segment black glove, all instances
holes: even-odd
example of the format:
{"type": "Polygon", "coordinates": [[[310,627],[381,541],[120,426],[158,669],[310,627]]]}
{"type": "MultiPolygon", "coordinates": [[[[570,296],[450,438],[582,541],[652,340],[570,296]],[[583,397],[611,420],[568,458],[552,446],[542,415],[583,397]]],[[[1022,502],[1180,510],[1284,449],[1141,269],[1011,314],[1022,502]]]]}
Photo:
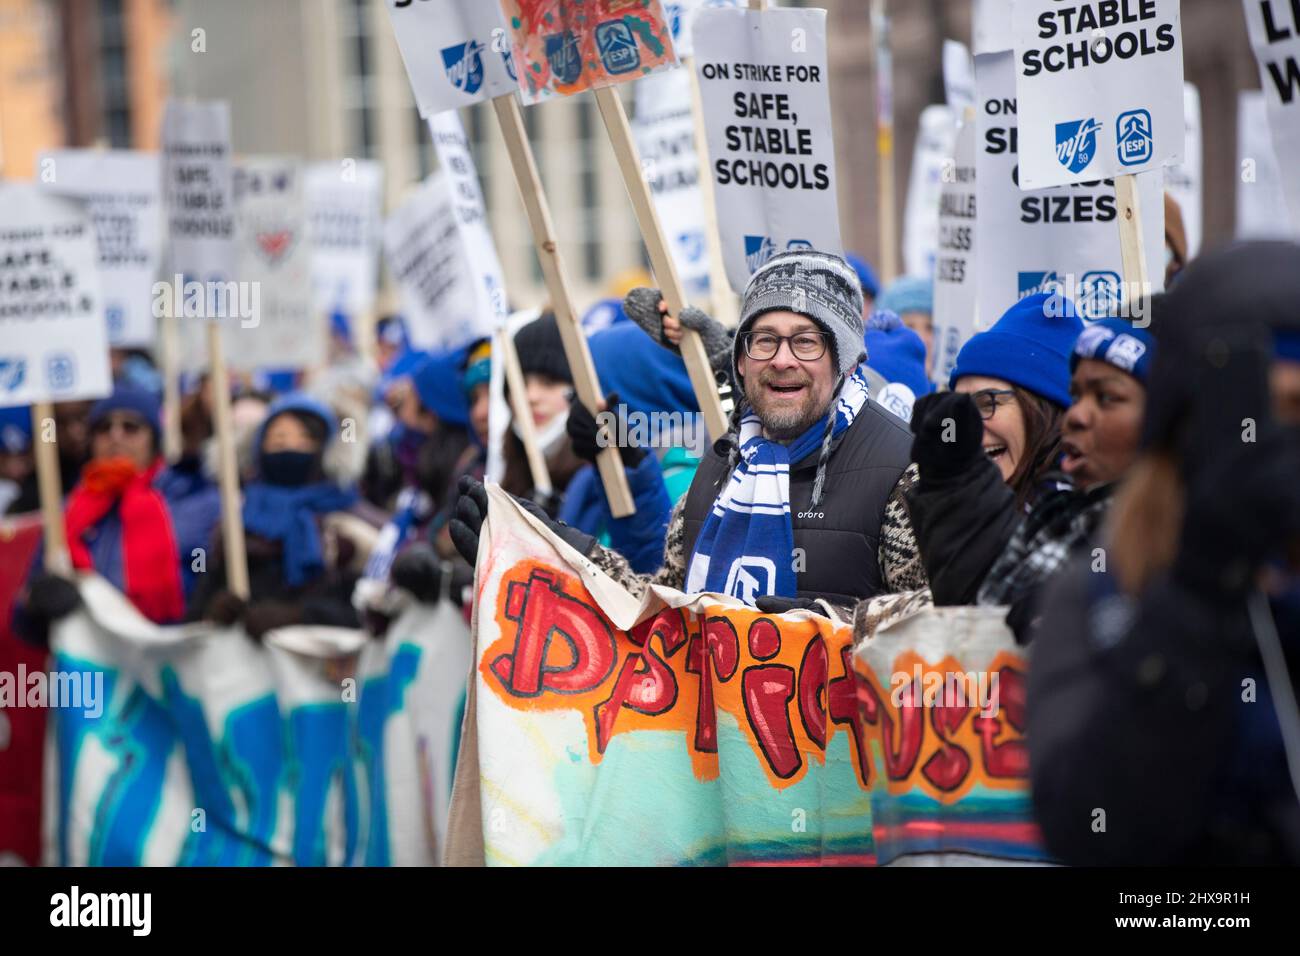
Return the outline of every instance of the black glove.
{"type": "Polygon", "coordinates": [[[420,603],[429,604],[436,603],[439,598],[444,574],[443,562],[428,544],[421,542],[407,547],[396,556],[390,570],[390,579],[393,584],[411,593],[420,603]]]}
{"type": "Polygon", "coordinates": [[[816,598],[790,598],[773,595],[764,595],[756,598],[755,605],[762,612],[772,614],[782,614],[790,611],[801,610],[808,610],[827,618],[825,610],[816,598]]]}
{"type": "Polygon", "coordinates": [[[252,639],[260,643],[270,630],[282,627],[304,623],[300,607],[294,603],[272,599],[253,602],[248,605],[245,611],[243,621],[245,630],[252,639]]]}
{"type": "Polygon", "coordinates": [[[480,532],[488,511],[488,499],[484,485],[469,476],[462,476],[458,483],[459,496],[454,515],[448,526],[449,535],[459,554],[473,567],[477,560],[480,532]]]}
{"type": "MultiPolygon", "coordinates": [[[[577,397],[572,400],[566,426],[575,455],[586,461],[595,463],[598,452],[602,449],[598,436],[599,428],[595,417],[577,397]]],[[[617,413],[620,424],[618,433],[606,437],[617,448],[625,468],[635,469],[648,453],[638,446],[617,444],[618,434],[627,434],[624,413],[619,409],[620,399],[616,391],[605,397],[605,409],[617,413]]]]}
{"type": "Polygon", "coordinates": [[[911,427],[915,436],[910,457],[918,464],[921,481],[937,481],[962,475],[983,457],[983,421],[973,399],[966,393],[942,392],[923,396],[914,404],[911,427]]]}
{"type": "Polygon", "coordinates": [[[52,625],[75,611],[81,605],[81,597],[76,584],[61,576],[42,572],[33,578],[29,586],[27,600],[14,616],[15,631],[28,642],[39,647],[48,647],[49,631],[52,625]]]}
{"type": "Polygon", "coordinates": [[[203,619],[217,624],[224,627],[229,627],[242,620],[247,608],[247,603],[232,592],[224,588],[214,593],[205,606],[203,612],[203,619]]]}
{"type": "MultiPolygon", "coordinates": [[[[729,382],[731,374],[734,332],[695,307],[685,306],[676,317],[683,328],[697,332],[701,337],[715,376],[723,374],[729,382]]],[[[666,338],[663,331],[663,314],[658,308],[663,299],[659,289],[640,287],[630,291],[624,301],[624,310],[628,317],[645,331],[660,345],[675,352],[680,349],[666,338]]]]}
{"type": "Polygon", "coordinates": [[[552,518],[539,506],[534,502],[511,495],[511,497],[525,510],[539,519],[557,536],[585,556],[589,556],[597,543],[595,538],[563,522],[552,518]]]}

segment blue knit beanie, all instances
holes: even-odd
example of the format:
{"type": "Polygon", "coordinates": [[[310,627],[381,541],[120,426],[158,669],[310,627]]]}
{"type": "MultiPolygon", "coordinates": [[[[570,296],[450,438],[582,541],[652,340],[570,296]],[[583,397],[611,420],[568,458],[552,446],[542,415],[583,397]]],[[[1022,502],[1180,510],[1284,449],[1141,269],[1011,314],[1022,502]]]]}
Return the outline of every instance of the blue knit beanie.
{"type": "Polygon", "coordinates": [[[933,281],[929,278],[913,276],[904,276],[891,283],[883,292],[876,304],[878,308],[901,315],[911,312],[920,312],[929,315],[933,313],[933,281]]]}
{"type": "Polygon", "coordinates": [[[1022,299],[1005,312],[993,327],[972,337],[960,350],[949,380],[950,389],[964,376],[980,375],[1003,379],[1063,407],[1070,406],[1070,357],[1082,327],[1073,302],[1057,293],[1038,293],[1022,299]]]}
{"type": "Polygon", "coordinates": [[[1098,320],[1085,328],[1076,340],[1070,361],[1070,369],[1072,374],[1081,359],[1093,359],[1107,363],[1131,375],[1146,386],[1155,342],[1149,331],[1137,328],[1123,318],[1110,317],[1098,320]]]}
{"type": "Polygon", "coordinates": [[[874,272],[865,259],[854,253],[846,253],[845,258],[857,275],[864,295],[873,299],[879,294],[879,282],[874,272]]]}
{"type": "Polygon", "coordinates": [[[466,360],[466,348],[434,352],[411,372],[411,378],[421,404],[427,410],[435,414],[440,421],[464,427],[469,423],[469,413],[465,396],[461,388],[461,370],[466,360]]]}
{"type": "Polygon", "coordinates": [[[88,421],[91,428],[114,411],[127,411],[135,413],[147,423],[152,431],[156,445],[161,442],[161,400],[155,393],[141,389],[123,385],[116,386],[111,394],[95,403],[91,408],[88,421]]]}
{"type": "Polygon", "coordinates": [[[906,326],[895,312],[879,309],[872,313],[867,322],[864,340],[867,352],[866,365],[880,373],[888,382],[906,385],[916,397],[930,393],[934,387],[926,375],[926,350],[922,340],[918,334],[906,326]]]}

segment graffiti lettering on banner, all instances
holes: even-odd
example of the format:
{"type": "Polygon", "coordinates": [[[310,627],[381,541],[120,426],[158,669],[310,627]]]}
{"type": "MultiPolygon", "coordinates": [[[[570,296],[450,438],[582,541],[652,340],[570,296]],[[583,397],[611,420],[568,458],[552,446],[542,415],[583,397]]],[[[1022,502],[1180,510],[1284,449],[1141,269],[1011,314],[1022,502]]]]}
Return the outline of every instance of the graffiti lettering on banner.
{"type": "Polygon", "coordinates": [[[1184,148],[1183,103],[1183,62],[1179,0],[1134,0],[1122,3],[1099,1],[1063,5],[1054,0],[1014,0],[1010,10],[1016,62],[1016,92],[1021,120],[1021,187],[1029,190],[1148,170],[1181,158],[1184,148]]]}

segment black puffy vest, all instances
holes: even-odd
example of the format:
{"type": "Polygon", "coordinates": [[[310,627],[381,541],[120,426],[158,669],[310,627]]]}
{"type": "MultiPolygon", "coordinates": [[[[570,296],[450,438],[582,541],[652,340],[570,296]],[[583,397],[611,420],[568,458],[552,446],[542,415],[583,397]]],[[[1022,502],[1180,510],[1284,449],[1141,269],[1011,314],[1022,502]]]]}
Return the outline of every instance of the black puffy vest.
{"type": "MultiPolygon", "coordinates": [[[[879,541],[885,504],[909,462],[912,438],[908,425],[869,400],[848,430],[834,444],[827,462],[822,496],[815,513],[808,513],[820,450],[791,466],[790,484],[791,512],[795,549],[802,549],[802,570],[796,565],[797,593],[802,597],[821,597],[843,606],[882,592],[885,586],[878,562],[879,541]]],[[[726,457],[714,447],[705,454],[690,487],[683,510],[687,569],[700,530],[727,477],[726,457]]]]}

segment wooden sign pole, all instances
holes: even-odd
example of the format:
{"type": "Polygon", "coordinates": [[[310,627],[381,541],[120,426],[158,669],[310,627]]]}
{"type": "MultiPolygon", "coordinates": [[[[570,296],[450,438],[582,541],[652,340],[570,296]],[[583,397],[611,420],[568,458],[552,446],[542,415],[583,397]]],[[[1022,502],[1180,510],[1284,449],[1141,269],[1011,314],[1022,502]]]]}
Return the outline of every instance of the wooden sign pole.
{"type": "Polygon", "coordinates": [[[1140,204],[1135,174],[1123,174],[1114,177],[1120,235],[1121,258],[1124,275],[1125,301],[1130,305],[1145,296],[1149,287],[1146,257],[1143,239],[1140,204]]]}
{"type": "Polygon", "coordinates": [[[217,441],[223,540],[228,589],[239,598],[248,600],[250,591],[240,492],[230,402],[230,393],[220,323],[211,320],[207,325],[211,388],[215,436],[217,441]]]}
{"type": "MultiPolygon", "coordinates": [[[[675,267],[667,240],[657,216],[649,186],[642,174],[639,157],[623,105],[614,87],[600,87],[593,91],[634,209],[635,215],[649,255],[651,265],[670,315],[676,315],[687,305],[685,293],[675,267]]],[[[679,347],[711,440],[717,440],[725,434],[727,423],[711,367],[700,336],[693,330],[683,329],[683,336],[679,347]]]]}
{"type": "Polygon", "coordinates": [[[872,0],[871,19],[874,38],[877,97],[877,132],[880,269],[882,286],[898,276],[896,240],[896,217],[894,171],[894,134],[892,88],[892,61],[886,0],[872,0]]]}
{"type": "Polygon", "coordinates": [[[66,539],[63,511],[61,479],[58,456],[57,435],[51,402],[36,402],[31,409],[34,454],[44,537],[44,568],[51,574],[70,575],[72,570],[66,539]]]}
{"type": "MultiPolygon", "coordinates": [[[[525,129],[519,104],[513,93],[494,97],[492,102],[505,142],[517,185],[523,201],[578,398],[595,416],[599,411],[603,398],[586,339],[581,329],[555,235],[552,218],[525,129]]],[[[618,448],[610,446],[598,452],[596,464],[614,517],[625,517],[636,512],[618,448]]]]}
{"type": "Polygon", "coordinates": [[[508,323],[503,323],[497,328],[495,354],[500,356],[509,394],[509,401],[525,452],[534,488],[539,492],[549,495],[554,491],[546,461],[539,444],[526,392],[526,385],[512,333],[508,323]]]}

